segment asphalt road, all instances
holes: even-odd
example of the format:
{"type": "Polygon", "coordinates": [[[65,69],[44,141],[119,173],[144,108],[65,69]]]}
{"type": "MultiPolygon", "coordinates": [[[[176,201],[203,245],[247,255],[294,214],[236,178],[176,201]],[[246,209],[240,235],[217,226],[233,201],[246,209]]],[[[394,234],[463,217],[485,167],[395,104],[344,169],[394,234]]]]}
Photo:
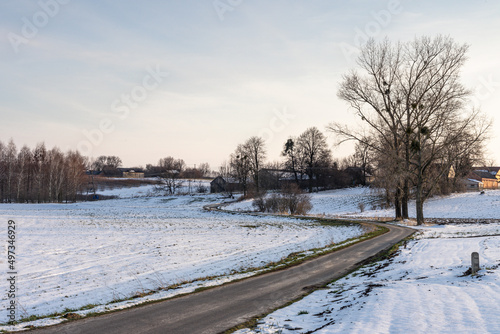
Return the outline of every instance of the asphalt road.
{"type": "Polygon", "coordinates": [[[391,231],[377,237],[303,263],[297,266],[240,281],[186,296],[104,315],[60,324],[55,326],[34,330],[35,334],[54,333],[66,333],[70,334],[89,333],[121,334],[132,333],[150,333],[187,334],[220,333],[254,317],[262,315],[308,293],[312,288],[326,284],[357,268],[361,262],[389,248],[415,231],[411,229],[392,225],[386,225],[391,231]]]}

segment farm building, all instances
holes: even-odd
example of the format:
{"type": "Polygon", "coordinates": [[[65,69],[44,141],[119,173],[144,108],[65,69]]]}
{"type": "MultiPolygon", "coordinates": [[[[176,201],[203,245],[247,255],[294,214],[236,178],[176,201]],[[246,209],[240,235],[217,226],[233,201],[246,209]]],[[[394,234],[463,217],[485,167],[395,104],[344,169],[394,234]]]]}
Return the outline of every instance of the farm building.
{"type": "Polygon", "coordinates": [[[487,172],[491,174],[493,176],[500,182],[500,167],[482,167],[480,168],[475,168],[474,170],[476,171],[487,172]]]}
{"type": "Polygon", "coordinates": [[[144,178],[144,172],[137,172],[134,170],[131,170],[127,171],[123,171],[123,177],[126,178],[144,178]]]}
{"type": "Polygon", "coordinates": [[[230,193],[237,191],[241,191],[244,189],[243,188],[239,181],[231,178],[225,179],[221,176],[217,176],[215,179],[210,182],[210,192],[213,193],[221,193],[225,192],[230,193]]]}
{"type": "Polygon", "coordinates": [[[480,181],[473,179],[466,179],[465,181],[464,179],[465,189],[468,191],[482,191],[484,187],[484,184],[480,181]]]}
{"type": "Polygon", "coordinates": [[[226,183],[225,179],[221,176],[217,176],[215,179],[210,182],[210,192],[213,193],[218,193],[225,192],[226,187],[226,183]]]}
{"type": "Polygon", "coordinates": [[[469,174],[468,178],[471,179],[479,181],[483,183],[483,189],[498,189],[498,184],[499,182],[496,176],[496,172],[495,174],[493,174],[487,170],[475,170],[469,174]]]}

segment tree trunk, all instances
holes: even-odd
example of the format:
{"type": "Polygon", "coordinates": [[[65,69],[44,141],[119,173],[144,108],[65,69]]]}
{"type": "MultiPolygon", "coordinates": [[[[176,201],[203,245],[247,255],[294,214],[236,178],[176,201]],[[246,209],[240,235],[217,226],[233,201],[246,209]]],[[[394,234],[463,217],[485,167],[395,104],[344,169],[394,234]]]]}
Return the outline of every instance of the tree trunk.
{"type": "Polygon", "coordinates": [[[417,221],[417,225],[423,225],[424,221],[423,206],[424,201],[423,199],[422,188],[419,184],[419,186],[417,186],[416,203],[416,211],[417,221]]]}
{"type": "Polygon", "coordinates": [[[314,173],[311,172],[307,173],[307,174],[309,178],[308,187],[309,185],[309,193],[312,193],[313,191],[313,174],[314,173]]]}
{"type": "Polygon", "coordinates": [[[401,207],[401,191],[399,187],[398,187],[395,194],[395,198],[394,202],[395,208],[395,219],[397,220],[401,220],[402,216],[401,207]]]}
{"type": "Polygon", "coordinates": [[[424,180],[422,170],[422,156],[421,152],[417,152],[419,153],[418,158],[419,165],[418,166],[417,184],[416,191],[416,207],[417,225],[421,225],[424,223],[423,206],[424,201],[423,190],[423,182],[424,180]]]}
{"type": "Polygon", "coordinates": [[[291,159],[292,163],[292,170],[294,174],[295,181],[298,186],[300,186],[300,183],[298,177],[296,166],[296,164],[294,160],[293,155],[291,159]]]}
{"type": "Polygon", "coordinates": [[[293,174],[294,172],[295,183],[296,181],[297,186],[300,186],[300,183],[298,177],[297,171],[294,169],[293,174]]]}
{"type": "MultiPolygon", "coordinates": [[[[410,110],[407,106],[406,111],[406,128],[404,140],[405,150],[405,169],[406,173],[410,173],[410,143],[411,137],[410,139],[411,127],[411,115],[410,110]]],[[[409,176],[405,175],[404,185],[403,189],[402,206],[402,211],[403,219],[408,219],[409,217],[408,207],[408,203],[410,195],[409,182],[409,176]]]]}
{"type": "Polygon", "coordinates": [[[257,168],[255,177],[256,189],[257,194],[260,194],[260,186],[259,173],[259,169],[257,168]]]}
{"type": "Polygon", "coordinates": [[[408,180],[405,180],[404,187],[403,187],[402,206],[402,218],[404,219],[408,219],[409,217],[408,207],[409,195],[409,184],[408,180]]]}

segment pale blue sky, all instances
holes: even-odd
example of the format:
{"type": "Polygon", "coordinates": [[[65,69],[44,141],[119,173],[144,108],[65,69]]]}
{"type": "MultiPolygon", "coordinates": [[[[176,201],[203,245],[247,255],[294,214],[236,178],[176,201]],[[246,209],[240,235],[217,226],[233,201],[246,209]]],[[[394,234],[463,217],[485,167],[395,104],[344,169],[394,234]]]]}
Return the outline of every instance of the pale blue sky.
{"type": "MultiPolygon", "coordinates": [[[[0,140],[6,142],[12,137],[19,147],[44,141],[48,147],[57,146],[64,150],[78,148],[88,156],[119,155],[126,166],[154,163],[168,155],[183,159],[190,165],[208,162],[215,168],[242,142],[254,135],[263,135],[267,140],[270,160],[278,160],[281,148],[289,136],[298,135],[308,127],[316,126],[322,131],[332,121],[354,122],[354,118],[345,104],[336,97],[340,76],[355,66],[353,50],[366,36],[406,41],[422,35],[448,34],[458,42],[470,44],[469,60],[463,71],[464,83],[475,92],[474,100],[495,122],[492,140],[489,145],[490,155],[500,165],[500,139],[496,132],[500,119],[497,110],[500,103],[500,44],[497,39],[500,28],[500,3],[493,1],[380,1],[376,0],[334,1],[193,0],[189,1],[117,1],[40,0],[36,1],[1,1],[0,6],[0,120],[0,140]]],[[[351,154],[349,145],[333,150],[336,157],[351,154]]]]}

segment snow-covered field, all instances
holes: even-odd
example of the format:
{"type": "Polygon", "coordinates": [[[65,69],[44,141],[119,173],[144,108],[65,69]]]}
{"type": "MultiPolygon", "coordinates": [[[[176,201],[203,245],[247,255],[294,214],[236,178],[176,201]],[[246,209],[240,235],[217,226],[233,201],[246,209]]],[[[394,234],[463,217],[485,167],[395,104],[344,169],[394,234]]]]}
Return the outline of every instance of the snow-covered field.
{"type": "MultiPolygon", "coordinates": [[[[119,198],[153,197],[161,195],[165,192],[161,190],[161,185],[153,184],[143,184],[131,187],[117,186],[98,186],[96,192],[98,195],[111,196],[119,198]]],[[[179,194],[194,194],[198,193],[199,188],[202,187],[208,192],[210,191],[210,181],[193,179],[194,180],[182,180],[180,186],[175,192],[179,194]]],[[[159,178],[148,178],[149,181],[157,182],[159,178]]],[[[133,179],[139,181],[146,179],[133,179]]]]}
{"type": "MultiPolygon", "coordinates": [[[[214,195],[179,196],[173,197],[136,197],[127,190],[124,196],[129,198],[68,204],[1,204],[0,209],[0,221],[4,221],[6,233],[8,219],[16,222],[17,315],[16,319],[37,315],[46,315],[84,307],[92,309],[93,305],[102,305],[177,284],[213,276],[226,276],[221,280],[227,280],[230,273],[260,266],[273,261],[278,261],[293,252],[321,247],[361,235],[363,231],[358,227],[327,227],[313,222],[279,217],[254,217],[246,215],[208,212],[201,208],[205,205],[222,200],[214,195]]],[[[0,322],[8,322],[6,306],[9,302],[7,294],[3,292],[0,313],[0,322]]],[[[187,286],[192,290],[178,290],[183,292],[191,291],[203,284],[216,284],[220,279],[215,282],[195,282],[187,286]]],[[[8,272],[6,255],[0,259],[1,272],[8,272]]],[[[8,291],[7,279],[1,279],[0,290],[8,291]]],[[[159,298],[179,291],[160,291],[159,298]]],[[[118,305],[130,304],[135,301],[127,301],[118,305]]],[[[136,192],[144,187],[135,187],[136,192]]],[[[114,306],[106,305],[108,309],[114,306]]]]}
{"type": "MultiPolygon", "coordinates": [[[[230,274],[278,260],[293,252],[319,247],[360,235],[363,231],[353,227],[335,228],[283,217],[262,217],[203,211],[203,205],[221,201],[215,194],[167,197],[151,197],[151,185],[126,189],[108,189],[106,194],[121,197],[114,200],[68,204],[1,204],[0,221],[15,220],[17,230],[16,247],[17,293],[17,318],[87,308],[76,313],[82,313],[127,307],[145,300],[162,298],[253,274],[230,274]],[[179,289],[169,290],[160,289],[180,283],[179,289]],[[206,282],[197,279],[216,276],[206,282]],[[149,290],[158,290],[156,294],[146,295],[149,290]],[[132,296],[143,296],[130,300],[126,300],[132,296]]],[[[420,233],[392,258],[362,269],[331,284],[328,289],[317,291],[300,301],[269,315],[255,329],[242,330],[238,333],[459,333],[463,332],[500,333],[500,238],[500,223],[484,224],[452,224],[419,227],[420,233]],[[470,266],[470,255],[474,250],[480,253],[481,269],[478,276],[462,276],[470,266]]],[[[385,217],[393,216],[392,210],[380,210],[377,194],[365,187],[314,193],[311,198],[314,215],[385,217]]],[[[489,191],[482,195],[475,193],[458,194],[429,200],[425,207],[425,217],[476,219],[499,219],[500,191],[489,191]]],[[[59,318],[40,320],[11,327],[0,324],[0,329],[18,329],[30,324],[40,325],[63,321],[59,318]]],[[[239,202],[228,207],[232,209],[249,210],[252,202],[239,202]]],[[[0,322],[7,322],[7,307],[1,307],[0,322]]],[[[1,270],[7,273],[7,259],[5,255],[0,261],[1,270]]],[[[0,288],[7,292],[7,281],[2,279],[0,288]]],[[[7,295],[2,294],[2,306],[9,302],[7,295]]]]}
{"type": "MultiPolygon", "coordinates": [[[[263,319],[255,329],[239,330],[237,334],[260,333],[500,333],[500,223],[476,224],[461,224],[437,225],[420,227],[415,239],[411,241],[392,258],[361,269],[329,285],[327,289],[317,291],[296,303],[272,313],[263,319]],[[471,265],[471,252],[479,252],[481,269],[476,276],[464,275],[471,265]]],[[[480,219],[499,219],[500,190],[488,191],[483,195],[476,193],[455,194],[447,197],[431,199],[425,207],[425,214],[430,217],[480,219]]],[[[315,209],[330,215],[347,214],[333,203],[342,191],[312,194],[312,203],[322,207],[315,209]]],[[[392,210],[375,211],[371,210],[362,213],[367,216],[392,216],[392,210]]],[[[347,190],[348,197],[356,190],[347,190]]]]}

